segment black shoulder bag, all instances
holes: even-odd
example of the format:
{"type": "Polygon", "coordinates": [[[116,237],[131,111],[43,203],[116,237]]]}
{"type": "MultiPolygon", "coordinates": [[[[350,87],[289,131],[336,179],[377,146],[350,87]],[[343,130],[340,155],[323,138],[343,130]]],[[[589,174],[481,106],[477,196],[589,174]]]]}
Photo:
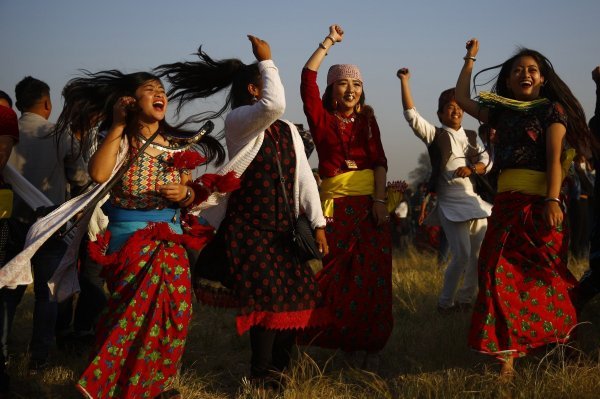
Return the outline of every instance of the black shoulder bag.
{"type": "Polygon", "coordinates": [[[318,249],[310,222],[304,213],[302,214],[296,219],[291,209],[290,208],[285,185],[285,179],[283,176],[279,155],[276,150],[276,160],[279,174],[279,178],[282,188],[283,196],[286,209],[289,216],[290,222],[292,229],[292,236],[297,256],[302,263],[313,259],[322,259],[322,254],[318,249]]]}

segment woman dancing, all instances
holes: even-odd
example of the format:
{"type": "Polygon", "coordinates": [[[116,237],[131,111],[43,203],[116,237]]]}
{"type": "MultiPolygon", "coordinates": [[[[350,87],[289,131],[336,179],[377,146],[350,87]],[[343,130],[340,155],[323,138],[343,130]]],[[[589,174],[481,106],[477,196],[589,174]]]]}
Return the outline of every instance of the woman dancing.
{"type": "MultiPolygon", "coordinates": [[[[204,303],[221,306],[227,303],[238,308],[237,330],[240,335],[249,330],[252,351],[251,376],[255,383],[260,384],[273,378],[273,372],[281,372],[287,367],[296,330],[312,326],[320,326],[329,321],[328,313],[321,305],[321,297],[310,266],[299,261],[294,251],[291,232],[290,209],[297,216],[304,212],[315,232],[318,247],[326,255],[328,251],[324,232],[325,222],[320,206],[318,189],[307,160],[300,135],[293,124],[280,119],[285,109],[284,89],[268,43],[254,36],[248,36],[258,63],[247,65],[236,59],[214,60],[200,50],[199,61],[165,65],[159,68],[160,73],[167,76],[172,86],[173,98],[180,99],[182,105],[191,100],[231,87],[227,101],[220,112],[224,112],[231,104],[231,110],[225,119],[225,134],[230,162],[219,173],[234,173],[241,178],[241,188],[229,196],[213,196],[204,204],[197,208],[213,226],[220,226],[214,242],[221,242],[226,256],[219,278],[229,289],[227,300],[221,294],[200,286],[198,296],[204,303]]],[[[202,268],[203,253],[197,266],[202,268]]]]}
{"type": "Polygon", "coordinates": [[[479,101],[470,99],[470,78],[479,47],[477,39],[467,41],[467,53],[457,82],[456,100],[467,113],[496,129],[494,169],[499,172],[498,189],[488,227],[481,249],[479,261],[479,292],[474,310],[469,338],[469,345],[479,351],[498,357],[502,362],[501,376],[511,377],[514,372],[514,358],[524,356],[532,350],[550,343],[566,342],[576,322],[576,314],[569,295],[577,282],[567,268],[568,232],[563,222],[564,216],[561,187],[565,173],[562,165],[569,165],[573,151],[566,151],[569,146],[584,154],[590,150],[592,141],[582,108],[567,86],[557,75],[548,59],[535,50],[522,49],[499,66],[486,69],[501,68],[491,93],[480,93],[479,101]]]}
{"type": "MultiPolygon", "coordinates": [[[[110,293],[108,304],[98,324],[96,340],[91,361],[76,386],[88,398],[174,398],[181,397],[173,385],[184,346],[191,314],[191,287],[189,266],[185,246],[198,249],[212,233],[212,229],[199,227],[192,217],[182,224],[181,210],[206,198],[208,192],[200,195],[190,187],[190,171],[200,164],[224,158],[224,150],[216,140],[169,126],[164,119],[168,102],[162,83],[157,76],[145,72],[125,74],[113,69],[73,79],[64,90],[65,105],[56,126],[57,134],[68,134],[72,125],[81,126],[82,151],[94,141],[95,123],[100,122],[100,130],[108,129],[106,136],[90,160],[89,171],[92,179],[99,184],[96,188],[68,202],[32,227],[28,235],[28,247],[14,259],[14,267],[23,269],[26,261],[53,232],[68,219],[99,198],[104,196],[108,182],[114,183],[105,210],[110,220],[106,234],[90,247],[90,256],[104,267],[104,273],[110,293]],[[203,157],[190,146],[197,140],[207,158],[203,157]],[[140,148],[148,141],[148,145],[142,153],[140,148]],[[125,167],[123,175],[116,172],[125,167]]],[[[70,265],[81,238],[87,229],[88,212],[76,229],[75,237],[60,266],[70,265]]],[[[60,297],[61,275],[50,281],[60,297]]],[[[67,274],[61,266],[56,275],[67,274]]],[[[212,180],[219,181],[226,177],[216,176],[212,180]]]]}
{"type": "Polygon", "coordinates": [[[348,64],[332,65],[327,76],[327,87],[322,97],[316,82],[318,69],[330,48],[335,44],[342,41],[344,33],[339,25],[329,27],[329,34],[310,57],[304,67],[301,78],[301,94],[306,115],[319,157],[319,172],[323,180],[320,189],[323,211],[328,220],[327,230],[330,252],[323,260],[324,267],[317,277],[327,305],[335,317],[332,326],[304,338],[304,342],[328,348],[339,348],[346,352],[364,351],[375,354],[384,347],[391,333],[393,327],[391,280],[391,234],[385,194],[387,162],[381,141],[379,128],[371,107],[365,105],[365,96],[362,77],[357,66],[348,64]]]}

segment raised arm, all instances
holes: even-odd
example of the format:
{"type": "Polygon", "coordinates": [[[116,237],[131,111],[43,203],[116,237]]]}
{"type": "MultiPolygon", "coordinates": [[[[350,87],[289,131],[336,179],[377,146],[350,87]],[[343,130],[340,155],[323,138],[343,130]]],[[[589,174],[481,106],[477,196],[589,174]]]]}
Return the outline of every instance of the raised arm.
{"type": "Polygon", "coordinates": [[[464,58],[464,64],[459,75],[456,86],[456,101],[465,112],[482,122],[488,122],[488,109],[480,107],[479,103],[471,99],[470,92],[470,84],[473,67],[479,48],[478,39],[474,38],[466,42],[467,55],[464,58]]]}
{"type": "Polygon", "coordinates": [[[132,97],[126,96],[118,99],[113,108],[113,122],[106,136],[96,151],[91,158],[88,165],[88,171],[91,178],[97,183],[104,183],[109,179],[117,161],[117,155],[119,151],[121,139],[125,130],[128,112],[135,106],[136,100],[132,97]]]}
{"type": "MultiPolygon", "coordinates": [[[[263,85],[259,88],[252,84],[248,85],[249,91],[258,98],[254,104],[233,109],[228,115],[225,122],[225,134],[228,146],[233,145],[238,149],[258,134],[262,132],[283,115],[286,105],[284,88],[277,69],[271,58],[271,50],[267,42],[251,35],[247,35],[252,45],[252,50],[258,62],[258,67],[263,85]]],[[[235,154],[229,154],[230,158],[235,154]]]]}
{"type": "Polygon", "coordinates": [[[397,76],[400,80],[401,84],[401,92],[403,109],[405,118],[409,124],[414,133],[418,137],[428,145],[434,140],[436,130],[435,126],[427,121],[416,111],[411,92],[409,81],[411,76],[408,68],[402,68],[397,71],[397,76]]]}
{"type": "Polygon", "coordinates": [[[342,29],[339,25],[333,25],[329,26],[329,33],[314,52],[303,67],[313,71],[318,71],[321,64],[329,49],[338,42],[342,41],[344,33],[342,29]]]}
{"type": "Polygon", "coordinates": [[[410,72],[408,68],[402,68],[397,71],[397,76],[400,80],[401,84],[401,90],[402,104],[405,111],[409,109],[415,108],[412,96],[409,82],[410,78],[410,72]]]}

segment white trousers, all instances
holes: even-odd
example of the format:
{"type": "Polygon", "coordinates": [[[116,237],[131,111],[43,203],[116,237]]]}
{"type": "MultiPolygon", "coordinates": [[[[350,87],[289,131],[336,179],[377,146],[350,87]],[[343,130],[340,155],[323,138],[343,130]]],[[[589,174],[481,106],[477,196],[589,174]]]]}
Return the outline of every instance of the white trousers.
{"type": "Polygon", "coordinates": [[[456,302],[463,304],[471,304],[477,291],[478,285],[478,257],[480,249],[487,227],[487,218],[475,219],[462,222],[455,222],[448,220],[438,207],[438,214],[441,225],[447,238],[452,256],[444,276],[444,283],[441,294],[438,301],[438,306],[446,308],[451,306],[456,302]],[[463,277],[462,286],[457,290],[461,277],[463,277]]]}

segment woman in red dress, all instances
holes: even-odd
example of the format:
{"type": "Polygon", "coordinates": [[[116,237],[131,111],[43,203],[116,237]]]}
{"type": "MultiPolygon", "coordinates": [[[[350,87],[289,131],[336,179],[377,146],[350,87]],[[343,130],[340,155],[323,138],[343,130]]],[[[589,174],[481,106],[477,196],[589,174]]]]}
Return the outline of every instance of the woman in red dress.
{"type": "MultiPolygon", "coordinates": [[[[90,246],[90,257],[103,266],[110,297],[107,305],[98,323],[96,339],[90,362],[78,381],[77,388],[88,398],[179,398],[179,394],[173,386],[185,344],[191,315],[191,279],[186,247],[199,249],[212,233],[212,229],[195,226],[194,218],[185,218],[185,208],[204,199],[191,186],[191,170],[208,161],[192,146],[194,139],[182,139],[181,134],[190,133],[170,126],[164,120],[168,102],[162,83],[157,76],[145,72],[126,74],[114,70],[90,74],[71,80],[63,92],[65,105],[57,124],[64,133],[70,125],[81,126],[82,143],[91,143],[96,121],[100,123],[100,129],[108,132],[89,162],[90,177],[99,185],[87,195],[103,197],[99,190],[110,181],[115,183],[103,208],[109,219],[107,233],[90,246]],[[125,173],[120,177],[114,172],[127,166],[125,173]],[[141,147],[149,141],[148,146],[141,152],[141,147]]],[[[224,158],[224,151],[218,141],[205,137],[200,144],[209,160],[224,158]]],[[[219,175],[212,180],[223,179],[219,175]]]]}
{"type": "Polygon", "coordinates": [[[492,93],[480,92],[479,101],[470,100],[470,78],[479,46],[477,39],[467,41],[467,54],[456,87],[456,100],[467,113],[496,129],[493,170],[499,172],[498,189],[479,257],[479,292],[473,314],[468,344],[478,351],[498,357],[502,362],[501,375],[508,377],[513,375],[514,358],[524,356],[534,349],[552,343],[566,342],[576,324],[576,313],[570,297],[576,280],[567,267],[569,233],[564,223],[564,206],[561,187],[565,174],[564,166],[570,164],[574,151],[586,154],[592,147],[592,141],[582,108],[567,86],[558,76],[547,59],[535,50],[523,49],[502,64],[492,93]]]}
{"type": "Polygon", "coordinates": [[[319,174],[323,180],[320,187],[322,206],[328,222],[326,230],[330,247],[329,255],[323,259],[324,269],[316,276],[327,305],[334,316],[333,325],[302,338],[305,343],[331,348],[339,348],[346,352],[364,351],[375,354],[384,347],[392,331],[391,248],[391,233],[385,197],[387,162],[381,141],[379,128],[371,108],[365,105],[362,77],[357,66],[345,64],[334,65],[329,69],[326,89],[322,99],[317,84],[317,72],[326,54],[333,45],[342,41],[344,31],[337,25],[332,25],[327,36],[307,61],[301,75],[301,93],[304,109],[319,158],[319,174]]]}

